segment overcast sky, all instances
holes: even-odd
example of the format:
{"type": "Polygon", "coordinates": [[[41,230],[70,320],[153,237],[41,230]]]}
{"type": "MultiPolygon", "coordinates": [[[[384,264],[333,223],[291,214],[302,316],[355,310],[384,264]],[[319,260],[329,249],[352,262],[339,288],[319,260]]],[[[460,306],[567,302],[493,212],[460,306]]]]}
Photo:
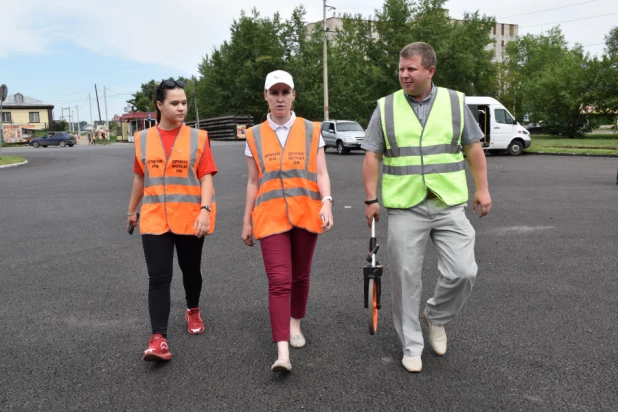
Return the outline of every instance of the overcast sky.
{"type": "MultiPolygon", "coordinates": [[[[191,0],[162,1],[158,0],[0,0],[0,82],[8,85],[10,94],[18,92],[55,105],[55,118],[59,117],[61,107],[79,108],[81,120],[89,120],[88,93],[92,97],[94,118],[98,118],[94,86],[96,82],[101,103],[101,114],[104,119],[103,88],[107,89],[109,119],[116,113],[121,114],[127,98],[148,80],[180,75],[189,76],[198,74],[197,67],[203,56],[229,38],[229,27],[242,10],[249,11],[256,6],[262,16],[272,16],[277,10],[285,20],[296,6],[305,4],[307,22],[322,20],[322,1],[280,0],[276,2],[249,0],[229,0],[225,1],[191,0]]],[[[496,17],[499,23],[519,24],[521,35],[527,33],[538,34],[560,24],[569,44],[581,43],[590,54],[602,54],[604,38],[611,28],[618,25],[618,0],[522,0],[506,2],[491,0],[451,0],[445,4],[452,18],[462,18],[465,11],[479,11],[483,14],[496,17]]],[[[329,0],[328,4],[337,8],[327,14],[359,13],[368,18],[383,5],[383,0],[329,0]]]]}

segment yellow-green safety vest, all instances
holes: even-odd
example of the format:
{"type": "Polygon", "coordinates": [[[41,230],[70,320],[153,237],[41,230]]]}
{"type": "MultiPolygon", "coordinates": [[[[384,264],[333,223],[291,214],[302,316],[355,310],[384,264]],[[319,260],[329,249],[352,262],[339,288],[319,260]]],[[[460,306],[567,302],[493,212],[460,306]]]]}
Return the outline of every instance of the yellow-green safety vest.
{"type": "Polygon", "coordinates": [[[464,93],[444,88],[437,88],[437,92],[424,127],[421,124],[406,98],[402,89],[377,101],[380,108],[382,129],[385,137],[386,149],[383,160],[382,197],[384,206],[388,208],[411,208],[422,202],[426,198],[428,188],[447,204],[452,206],[467,203],[468,193],[464,162],[461,146],[461,137],[464,125],[464,93]]]}

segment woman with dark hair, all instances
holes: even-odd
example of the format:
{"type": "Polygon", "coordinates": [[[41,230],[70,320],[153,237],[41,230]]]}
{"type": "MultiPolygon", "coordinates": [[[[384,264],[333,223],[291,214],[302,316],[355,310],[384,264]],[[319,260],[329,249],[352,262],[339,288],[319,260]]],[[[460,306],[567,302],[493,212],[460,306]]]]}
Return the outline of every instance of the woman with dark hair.
{"type": "Polygon", "coordinates": [[[187,110],[187,100],[183,81],[163,80],[155,90],[154,101],[157,113],[157,126],[135,133],[134,179],[127,215],[127,229],[139,226],[149,276],[148,305],[152,329],[150,343],[143,356],[146,361],[170,360],[172,356],[167,343],[167,328],[170,309],[170,288],[172,276],[174,246],[182,273],[187,305],[185,318],[189,334],[199,334],[204,332],[204,325],[200,315],[199,300],[202,287],[201,258],[204,240],[204,236],[214,231],[216,210],[214,200],[213,177],[217,172],[206,131],[193,129],[183,124],[187,110]],[[141,219],[136,210],[142,200],[141,219]]]}
{"type": "Polygon", "coordinates": [[[313,254],[319,234],[332,228],[333,222],[330,183],[319,124],[297,117],[291,109],[295,98],[294,81],[289,73],[279,70],[268,74],[265,81],[264,96],[270,111],[266,121],[248,130],[245,153],[248,161],[248,179],[245,211],[241,237],[246,245],[254,246],[253,236],[259,240],[269,285],[269,309],[273,341],[277,344],[278,358],[270,369],[274,372],[291,372],[289,345],[299,349],[307,344],[300,328],[301,319],[305,317],[309,288],[309,281],[313,254]]]}

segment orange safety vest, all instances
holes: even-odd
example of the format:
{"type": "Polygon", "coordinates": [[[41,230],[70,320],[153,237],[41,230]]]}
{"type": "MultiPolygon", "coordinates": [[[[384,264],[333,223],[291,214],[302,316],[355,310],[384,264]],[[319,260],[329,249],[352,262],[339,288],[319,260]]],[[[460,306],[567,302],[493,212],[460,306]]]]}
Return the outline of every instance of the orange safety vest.
{"type": "MultiPolygon", "coordinates": [[[[158,235],[170,231],[175,234],[186,235],[195,235],[194,223],[200,213],[201,201],[201,185],[196,173],[204,151],[209,149],[209,143],[206,131],[199,130],[183,125],[180,129],[172,148],[169,158],[167,158],[161,137],[157,127],[153,127],[135,134],[136,157],[144,174],[144,196],[142,202],[140,228],[140,234],[153,234],[158,235]]],[[[216,215],[216,203],[213,189],[210,217],[210,228],[208,234],[213,233],[215,229],[216,215]]]]}
{"type": "Polygon", "coordinates": [[[259,189],[252,215],[253,230],[256,240],[272,235],[286,232],[296,227],[315,233],[321,233],[323,224],[319,216],[322,204],[317,182],[317,160],[320,132],[319,124],[297,117],[289,133],[285,146],[283,147],[268,122],[264,122],[247,130],[246,139],[259,171],[259,189]]]}

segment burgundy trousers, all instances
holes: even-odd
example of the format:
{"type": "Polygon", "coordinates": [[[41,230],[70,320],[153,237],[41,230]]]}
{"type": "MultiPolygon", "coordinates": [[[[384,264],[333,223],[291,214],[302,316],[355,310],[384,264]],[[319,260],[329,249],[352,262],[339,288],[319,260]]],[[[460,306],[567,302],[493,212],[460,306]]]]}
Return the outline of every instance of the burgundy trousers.
{"type": "Polygon", "coordinates": [[[314,251],[318,236],[303,229],[294,228],[287,232],[269,236],[260,240],[261,249],[269,285],[269,310],[272,332],[272,338],[274,342],[289,341],[290,335],[290,317],[300,319],[305,317],[309,289],[311,265],[314,251]]]}

